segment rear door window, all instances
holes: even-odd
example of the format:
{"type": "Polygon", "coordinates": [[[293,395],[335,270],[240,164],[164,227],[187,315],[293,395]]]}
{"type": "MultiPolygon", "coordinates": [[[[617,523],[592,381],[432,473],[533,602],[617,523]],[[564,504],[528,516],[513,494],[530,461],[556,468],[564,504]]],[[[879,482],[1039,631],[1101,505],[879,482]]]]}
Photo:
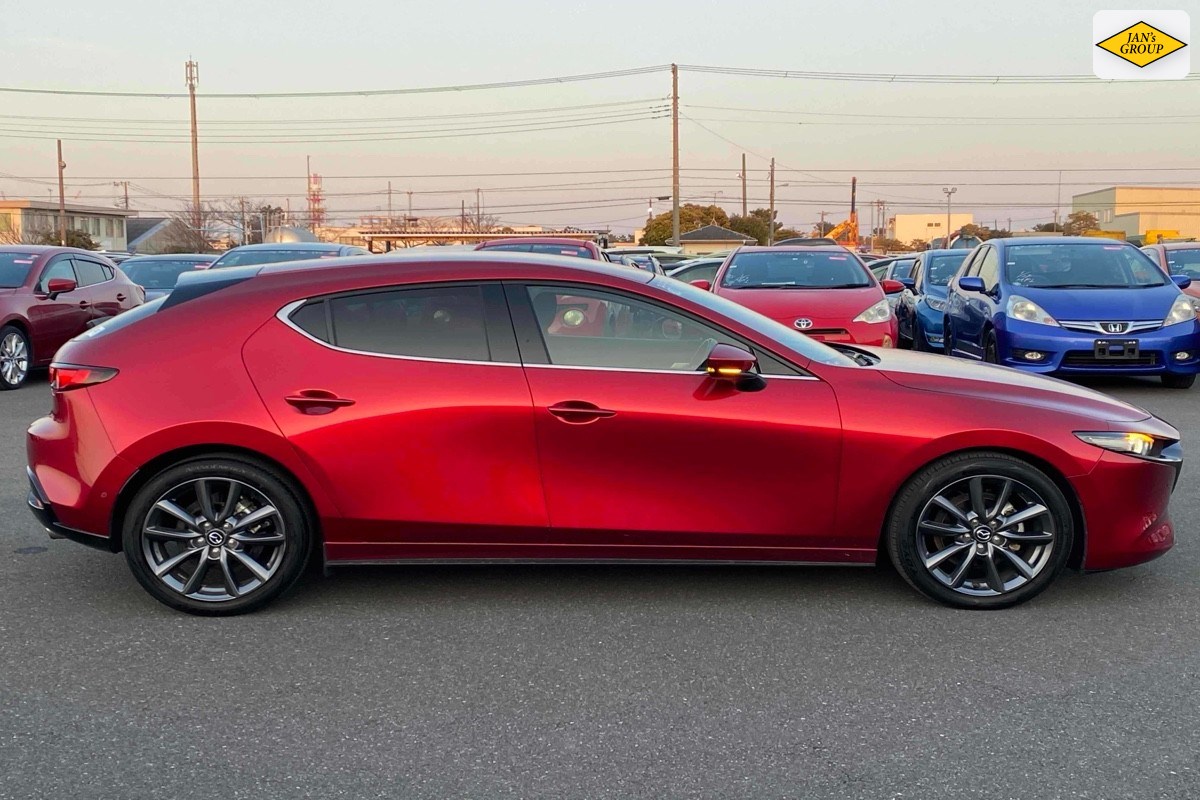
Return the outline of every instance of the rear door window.
{"type": "Polygon", "coordinates": [[[106,278],[103,266],[99,262],[78,258],[74,258],[73,260],[79,286],[83,287],[105,282],[106,278]]]}
{"type": "Polygon", "coordinates": [[[341,348],[366,353],[454,360],[487,361],[491,359],[481,286],[448,286],[377,291],[329,298],[322,303],[328,303],[328,328],[325,327],[323,304],[313,304],[302,307],[291,317],[292,322],[317,338],[341,348]]]}

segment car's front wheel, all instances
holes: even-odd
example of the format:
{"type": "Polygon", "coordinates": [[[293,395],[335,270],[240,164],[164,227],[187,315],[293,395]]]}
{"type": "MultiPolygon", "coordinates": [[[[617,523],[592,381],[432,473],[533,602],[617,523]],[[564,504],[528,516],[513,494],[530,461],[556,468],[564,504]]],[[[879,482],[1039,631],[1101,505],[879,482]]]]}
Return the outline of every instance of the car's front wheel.
{"type": "Polygon", "coordinates": [[[1004,608],[1024,602],[1044,590],[1063,569],[1073,546],[1074,526],[1070,505],[1061,489],[1049,476],[1029,463],[1003,453],[973,452],[948,457],[925,468],[908,482],[898,496],[886,528],[885,542],[892,561],[905,580],[924,594],[949,606],[978,609],[1004,608]]]}
{"type": "Polygon", "coordinates": [[[1164,373],[1161,377],[1163,385],[1168,388],[1179,389],[1186,389],[1191,388],[1194,384],[1196,379],[1196,375],[1184,375],[1173,373],[1164,373]]]}
{"type": "Polygon", "coordinates": [[[32,351],[28,337],[22,330],[12,325],[0,326],[0,390],[10,390],[19,388],[26,382],[32,362],[32,351]]]}
{"type": "Polygon", "coordinates": [[[265,464],[230,456],[190,460],[167,468],[148,481],[136,494],[125,513],[122,533],[124,554],[135,577],[152,596],[172,608],[199,615],[225,615],[243,613],[263,607],[289,588],[303,572],[311,547],[314,525],[290,481],[265,464]]]}

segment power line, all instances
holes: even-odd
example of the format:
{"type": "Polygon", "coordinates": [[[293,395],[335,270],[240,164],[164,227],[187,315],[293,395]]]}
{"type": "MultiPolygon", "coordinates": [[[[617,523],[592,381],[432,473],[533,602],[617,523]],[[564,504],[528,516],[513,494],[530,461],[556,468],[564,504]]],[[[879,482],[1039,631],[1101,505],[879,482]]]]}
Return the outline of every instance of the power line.
{"type": "MultiPolygon", "coordinates": [[[[843,117],[877,119],[950,120],[1044,120],[1048,121],[1067,120],[1086,120],[1107,122],[1113,120],[1113,114],[1101,116],[1052,116],[1048,117],[1009,115],[999,116],[951,116],[936,114],[909,115],[884,113],[873,114],[840,112],[819,112],[791,110],[701,105],[686,104],[682,107],[714,110],[826,117],[843,117]]],[[[1155,113],[1154,120],[1181,118],[1200,118],[1200,114],[1163,114],[1155,113]]]]}
{"type": "MultiPolygon", "coordinates": [[[[688,72],[751,77],[783,78],[822,81],[843,81],[899,83],[948,84],[1111,84],[1112,81],[1099,79],[1091,74],[1056,75],[1050,74],[1010,75],[865,73],[790,70],[778,70],[679,64],[679,70],[688,72]]],[[[1200,73],[1190,73],[1184,80],[1200,80],[1200,73]]]]}

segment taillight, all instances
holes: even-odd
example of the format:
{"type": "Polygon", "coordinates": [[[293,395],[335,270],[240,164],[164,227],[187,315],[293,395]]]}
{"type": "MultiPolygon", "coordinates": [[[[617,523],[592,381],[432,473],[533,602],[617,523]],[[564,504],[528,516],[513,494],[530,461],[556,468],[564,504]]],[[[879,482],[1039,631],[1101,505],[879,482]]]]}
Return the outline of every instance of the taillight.
{"type": "Polygon", "coordinates": [[[117,376],[118,370],[111,368],[70,365],[64,364],[53,364],[50,368],[50,384],[52,391],[61,392],[103,383],[117,376]]]}

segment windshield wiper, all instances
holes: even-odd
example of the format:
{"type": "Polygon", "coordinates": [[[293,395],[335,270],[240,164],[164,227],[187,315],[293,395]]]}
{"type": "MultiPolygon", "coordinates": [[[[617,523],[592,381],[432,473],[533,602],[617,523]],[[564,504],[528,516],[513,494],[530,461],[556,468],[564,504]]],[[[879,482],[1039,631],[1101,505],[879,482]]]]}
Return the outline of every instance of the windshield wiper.
{"type": "Polygon", "coordinates": [[[1031,286],[1028,288],[1057,289],[1110,289],[1129,288],[1124,286],[1112,285],[1082,284],[1054,284],[1038,287],[1031,286]]]}

